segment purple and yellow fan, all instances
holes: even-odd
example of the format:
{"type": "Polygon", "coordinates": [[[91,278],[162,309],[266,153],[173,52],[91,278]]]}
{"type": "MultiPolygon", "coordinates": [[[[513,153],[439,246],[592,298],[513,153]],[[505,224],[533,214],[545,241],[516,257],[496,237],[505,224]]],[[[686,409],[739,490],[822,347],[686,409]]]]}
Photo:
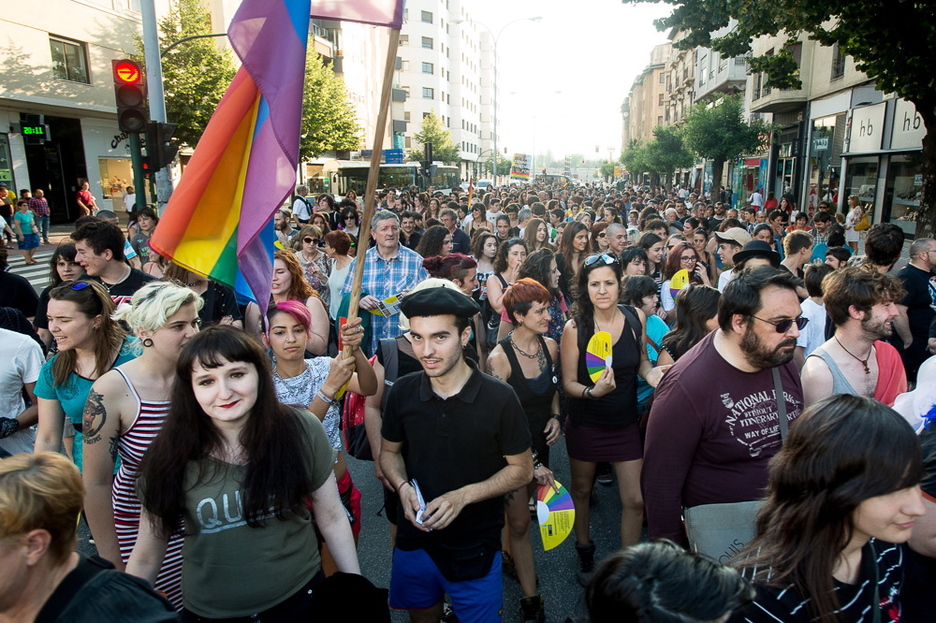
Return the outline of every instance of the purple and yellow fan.
{"type": "Polygon", "coordinates": [[[670,293],[674,300],[680,291],[689,285],[690,281],[690,276],[687,269],[681,269],[674,274],[670,281],[670,293]]]}
{"type": "Polygon", "coordinates": [[[587,372],[593,382],[597,382],[606,368],[611,366],[612,348],[610,332],[602,331],[598,331],[592,336],[587,345],[585,356],[585,363],[587,372]]]}
{"type": "Polygon", "coordinates": [[[537,492],[537,519],[539,524],[544,550],[548,551],[560,545],[572,531],[575,515],[574,505],[570,494],[562,484],[555,480],[557,491],[550,485],[539,485],[537,492]]]}

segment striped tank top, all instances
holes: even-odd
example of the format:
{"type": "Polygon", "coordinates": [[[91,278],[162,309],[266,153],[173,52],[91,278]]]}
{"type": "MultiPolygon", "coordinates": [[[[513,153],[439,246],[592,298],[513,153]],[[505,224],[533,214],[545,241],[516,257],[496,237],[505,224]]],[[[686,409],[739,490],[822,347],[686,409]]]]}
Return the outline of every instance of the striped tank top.
{"type": "MultiPolygon", "coordinates": [[[[161,428],[169,409],[170,401],[146,401],[142,400],[127,375],[119,367],[114,369],[121,375],[139,406],[137,416],[131,426],[119,435],[117,449],[122,462],[113,482],[112,499],[115,526],[122,559],[126,565],[137,539],[141,510],[141,504],[136,492],[136,484],[144,454],[161,428]]],[[[183,538],[181,532],[177,532],[170,538],[163,564],[155,584],[156,590],[163,591],[177,609],[182,607],[181,583],[183,538]]]]}

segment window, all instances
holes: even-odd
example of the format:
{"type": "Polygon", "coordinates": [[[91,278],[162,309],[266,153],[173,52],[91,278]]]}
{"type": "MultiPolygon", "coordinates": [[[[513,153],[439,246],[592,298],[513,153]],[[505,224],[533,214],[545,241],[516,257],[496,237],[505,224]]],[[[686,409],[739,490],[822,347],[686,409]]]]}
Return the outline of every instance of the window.
{"type": "Polygon", "coordinates": [[[404,45],[409,45],[409,35],[407,34],[401,34],[399,37],[399,45],[403,46],[404,45]]]}
{"type": "Polygon", "coordinates": [[[85,45],[81,43],[62,39],[50,38],[53,74],[56,79],[68,80],[90,84],[85,45]]]}
{"type": "Polygon", "coordinates": [[[424,99],[434,99],[434,89],[429,87],[423,87],[422,90],[422,95],[424,99]]]}
{"type": "Polygon", "coordinates": [[[409,111],[405,111],[404,114],[404,121],[409,122],[411,119],[411,114],[409,111]]]}
{"type": "Polygon", "coordinates": [[[434,67],[433,63],[427,62],[422,62],[422,72],[425,74],[434,74],[434,67]]]}
{"type": "Polygon", "coordinates": [[[663,104],[664,106],[664,94],[660,93],[658,96],[658,105],[662,106],[663,104]]]}
{"type": "Polygon", "coordinates": [[[657,126],[662,126],[663,124],[663,118],[662,116],[658,116],[657,119],[657,126]]]}
{"type": "Polygon", "coordinates": [[[662,84],[666,82],[666,74],[665,72],[661,72],[659,75],[659,83],[662,84]]]}
{"type": "Polygon", "coordinates": [[[409,71],[410,67],[410,61],[408,60],[401,60],[400,65],[400,69],[403,71],[409,71]]]}
{"type": "Polygon", "coordinates": [[[434,45],[433,39],[431,37],[427,37],[423,36],[421,42],[422,48],[429,49],[433,49],[434,45]]]}
{"type": "Polygon", "coordinates": [[[433,23],[433,13],[429,11],[421,11],[421,21],[425,23],[433,23]]]}
{"type": "Polygon", "coordinates": [[[842,53],[838,43],[833,45],[833,54],[831,75],[831,79],[839,79],[843,77],[845,72],[845,62],[846,56],[842,53]]]}

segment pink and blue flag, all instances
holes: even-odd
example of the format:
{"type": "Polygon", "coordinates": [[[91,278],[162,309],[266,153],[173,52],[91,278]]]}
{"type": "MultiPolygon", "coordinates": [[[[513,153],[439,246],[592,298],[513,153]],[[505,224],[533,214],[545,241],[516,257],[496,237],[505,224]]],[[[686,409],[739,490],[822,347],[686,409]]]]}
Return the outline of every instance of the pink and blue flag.
{"type": "Polygon", "coordinates": [[[158,253],[193,272],[233,287],[239,294],[265,307],[270,295],[274,247],[273,214],[292,193],[296,179],[306,53],[310,17],[354,21],[400,28],[403,11],[403,0],[331,0],[310,5],[310,0],[244,0],[228,29],[229,39],[242,64],[205,130],[168,205],[150,244],[158,253]]]}

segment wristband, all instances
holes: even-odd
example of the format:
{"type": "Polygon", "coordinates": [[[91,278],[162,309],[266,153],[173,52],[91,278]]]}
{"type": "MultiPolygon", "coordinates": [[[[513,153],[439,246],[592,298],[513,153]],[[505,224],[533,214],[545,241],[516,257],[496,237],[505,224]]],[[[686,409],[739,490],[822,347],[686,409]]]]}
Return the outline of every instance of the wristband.
{"type": "Polygon", "coordinates": [[[585,395],[589,400],[593,400],[594,398],[592,394],[592,387],[587,387],[585,391],[585,395]]]}
{"type": "Polygon", "coordinates": [[[402,481],[397,487],[397,494],[399,495],[401,490],[403,486],[410,484],[410,482],[408,481],[402,481]]]}
{"type": "Polygon", "coordinates": [[[556,413],[552,414],[551,415],[551,419],[561,420],[561,415],[556,413]]]}
{"type": "Polygon", "coordinates": [[[329,399],[321,390],[318,390],[315,395],[317,397],[321,400],[327,404],[332,405],[337,405],[337,401],[333,399],[329,399]]]}

